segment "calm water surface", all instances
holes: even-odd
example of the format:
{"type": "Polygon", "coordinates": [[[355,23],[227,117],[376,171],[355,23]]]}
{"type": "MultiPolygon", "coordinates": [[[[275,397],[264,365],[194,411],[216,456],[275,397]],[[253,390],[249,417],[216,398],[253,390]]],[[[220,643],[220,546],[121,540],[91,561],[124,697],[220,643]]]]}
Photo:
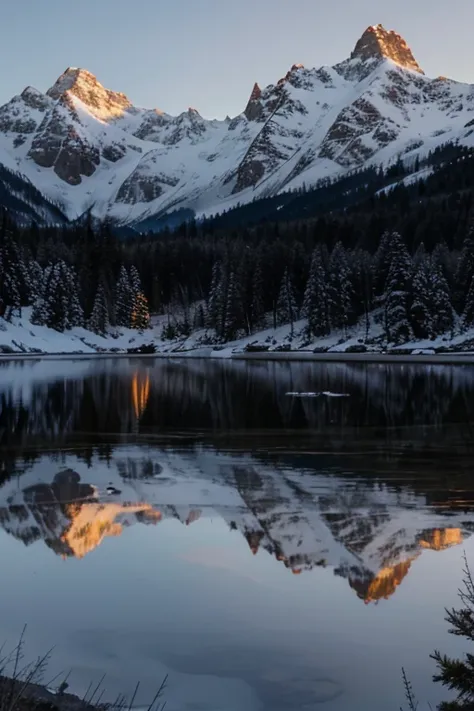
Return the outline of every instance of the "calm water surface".
{"type": "Polygon", "coordinates": [[[456,604],[464,551],[474,561],[474,368],[467,366],[430,366],[140,360],[6,361],[0,362],[0,559],[3,565],[0,593],[0,638],[12,646],[27,622],[27,655],[35,656],[54,646],[49,675],[71,670],[70,687],[80,694],[104,673],[107,698],[131,691],[139,680],[138,707],[150,701],[164,674],[168,675],[167,711],[289,711],[314,708],[329,711],[399,709],[404,697],[399,670],[405,667],[419,699],[434,706],[445,696],[430,680],[435,668],[428,655],[437,647],[451,655],[464,652],[463,642],[447,634],[443,610],[456,604]],[[297,398],[286,393],[320,393],[318,397],[297,398]]]}

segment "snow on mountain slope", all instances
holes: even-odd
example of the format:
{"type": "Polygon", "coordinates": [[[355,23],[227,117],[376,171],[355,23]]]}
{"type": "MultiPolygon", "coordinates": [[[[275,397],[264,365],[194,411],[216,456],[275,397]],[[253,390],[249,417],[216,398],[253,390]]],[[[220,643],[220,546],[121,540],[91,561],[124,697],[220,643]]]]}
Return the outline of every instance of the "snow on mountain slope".
{"type": "Polygon", "coordinates": [[[216,212],[259,197],[277,194],[280,190],[313,184],[322,177],[339,174],[370,164],[390,163],[401,157],[410,161],[443,143],[458,140],[469,145],[474,144],[474,86],[442,78],[432,79],[425,76],[404,39],[379,25],[367,28],[349,58],[335,66],[309,70],[295,64],[281,81],[262,89],[256,83],[244,112],[226,121],[206,120],[193,108],[174,118],[160,110],[136,108],[124,94],[105,89],[89,71],[69,67],[45,95],[30,87],[0,108],[0,163],[25,175],[49,199],[58,202],[71,220],[90,208],[98,218],[108,216],[123,223],[132,223],[179,208],[190,208],[198,214],[216,212]]]}

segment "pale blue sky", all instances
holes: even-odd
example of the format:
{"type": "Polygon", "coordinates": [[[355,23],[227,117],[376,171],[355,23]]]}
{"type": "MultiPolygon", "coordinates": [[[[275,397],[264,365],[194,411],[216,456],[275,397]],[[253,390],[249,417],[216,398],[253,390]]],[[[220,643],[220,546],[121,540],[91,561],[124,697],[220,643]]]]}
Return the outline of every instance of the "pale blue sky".
{"type": "Polygon", "coordinates": [[[474,45],[472,41],[474,22],[474,4],[472,0],[335,0],[83,0],[2,0],[0,58],[2,77],[0,84],[0,105],[30,84],[44,92],[68,66],[81,66],[93,72],[106,87],[126,93],[135,104],[177,113],[193,105],[206,117],[234,115],[242,111],[255,81],[263,85],[279,80],[293,63],[300,62],[309,67],[335,63],[347,57],[367,25],[381,23],[403,35],[427,74],[431,76],[442,74],[474,83],[474,45]]]}

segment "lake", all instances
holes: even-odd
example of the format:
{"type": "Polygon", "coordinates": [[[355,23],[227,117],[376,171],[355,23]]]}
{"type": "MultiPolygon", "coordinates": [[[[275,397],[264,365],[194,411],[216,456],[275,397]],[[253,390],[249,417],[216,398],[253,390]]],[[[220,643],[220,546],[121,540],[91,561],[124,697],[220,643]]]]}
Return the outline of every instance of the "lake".
{"type": "Polygon", "coordinates": [[[3,566],[0,599],[0,640],[12,648],[26,623],[26,658],[52,650],[47,677],[69,673],[70,691],[83,694],[105,674],[103,699],[131,692],[139,681],[136,707],[147,705],[167,673],[166,711],[293,711],[300,708],[333,711],[397,711],[404,702],[401,670],[404,666],[423,709],[447,697],[431,680],[435,667],[429,656],[436,648],[456,656],[466,651],[462,641],[448,634],[443,609],[458,604],[457,591],[462,579],[463,553],[474,562],[474,373],[473,366],[263,362],[122,358],[86,360],[21,360],[0,362],[0,556],[3,566]]]}

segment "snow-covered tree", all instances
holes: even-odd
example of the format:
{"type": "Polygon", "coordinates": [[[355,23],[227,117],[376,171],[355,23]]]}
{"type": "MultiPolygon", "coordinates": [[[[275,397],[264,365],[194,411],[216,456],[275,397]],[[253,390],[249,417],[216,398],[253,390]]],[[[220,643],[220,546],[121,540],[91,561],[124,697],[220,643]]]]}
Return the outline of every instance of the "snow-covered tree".
{"type": "Polygon", "coordinates": [[[330,325],[329,320],[326,276],[320,248],[316,248],[313,253],[309,275],[305,291],[302,310],[304,315],[308,320],[308,336],[321,337],[330,334],[330,325]]]}
{"type": "Polygon", "coordinates": [[[209,295],[207,305],[207,321],[206,325],[210,328],[217,330],[221,310],[222,294],[221,290],[222,278],[222,264],[217,260],[213,265],[212,270],[212,274],[209,295]]]}
{"type": "Polygon", "coordinates": [[[354,323],[360,316],[364,316],[365,326],[366,340],[369,336],[371,319],[370,316],[374,306],[373,279],[373,259],[371,254],[367,251],[360,249],[356,249],[350,255],[349,264],[351,272],[351,283],[353,288],[352,299],[352,309],[354,323]]]}
{"type": "Polygon", "coordinates": [[[146,329],[149,325],[150,316],[149,311],[148,302],[143,290],[139,273],[136,267],[132,266],[130,269],[129,277],[129,281],[131,296],[130,326],[141,331],[146,329]]]}
{"type": "Polygon", "coordinates": [[[6,319],[10,319],[13,314],[16,310],[20,310],[21,306],[29,303],[30,296],[29,283],[29,278],[22,255],[19,248],[10,231],[6,231],[0,250],[0,301],[1,313],[6,319]]]}
{"type": "Polygon", "coordinates": [[[79,301],[77,279],[74,271],[61,260],[46,272],[42,294],[34,305],[32,317],[33,322],[47,326],[61,332],[67,329],[83,324],[83,312],[79,301]]]}
{"type": "Polygon", "coordinates": [[[472,280],[474,276],[474,228],[471,229],[463,244],[463,248],[458,261],[455,278],[455,295],[454,304],[459,313],[466,312],[466,301],[471,285],[472,280]]]}
{"type": "Polygon", "coordinates": [[[432,317],[433,333],[437,335],[449,332],[453,332],[455,321],[455,315],[448,283],[444,275],[442,266],[440,264],[432,263],[433,271],[432,283],[433,295],[433,313],[432,317]]]}
{"type": "Polygon", "coordinates": [[[430,277],[429,266],[426,257],[418,262],[414,275],[412,285],[412,299],[410,311],[410,320],[415,338],[421,339],[426,338],[431,338],[433,334],[432,311],[433,307],[432,288],[430,277]]]}
{"type": "Polygon", "coordinates": [[[102,281],[98,287],[91,316],[88,321],[88,328],[95,333],[102,335],[106,334],[109,323],[109,313],[105,291],[102,281]]]}
{"type": "Polygon", "coordinates": [[[116,285],[114,298],[115,306],[115,322],[117,326],[122,327],[130,328],[131,324],[133,305],[133,293],[128,272],[125,267],[122,265],[116,285]]]}
{"type": "Polygon", "coordinates": [[[409,302],[410,275],[412,270],[411,260],[403,241],[398,237],[392,245],[392,260],[388,274],[383,297],[384,305],[385,329],[387,341],[400,344],[409,341],[412,335],[408,316],[409,302]]]}
{"type": "Polygon", "coordinates": [[[468,328],[474,326],[474,276],[473,276],[465,301],[464,311],[462,317],[464,327],[468,328]]]}
{"type": "Polygon", "coordinates": [[[198,330],[205,328],[206,323],[205,312],[202,304],[199,304],[194,312],[193,321],[193,329],[198,330]]]}
{"type": "Polygon", "coordinates": [[[262,268],[260,260],[257,260],[252,276],[251,293],[251,326],[254,331],[264,324],[263,323],[265,314],[264,295],[264,285],[262,268]]]}
{"type": "Polygon", "coordinates": [[[214,263],[210,292],[208,302],[206,325],[210,328],[214,329],[218,338],[224,338],[225,325],[227,302],[229,287],[228,268],[220,262],[214,263]]]}
{"type": "Polygon", "coordinates": [[[398,232],[385,231],[381,237],[379,246],[375,254],[373,262],[373,281],[376,295],[380,295],[383,291],[387,281],[388,275],[392,261],[394,249],[396,251],[401,241],[401,237],[398,232]]]}
{"type": "Polygon", "coordinates": [[[290,324],[291,334],[293,336],[294,324],[298,316],[298,309],[294,290],[290,274],[288,269],[286,267],[282,280],[276,307],[277,315],[277,320],[279,325],[290,324]]]}
{"type": "Polygon", "coordinates": [[[345,329],[351,324],[352,310],[352,287],[350,279],[350,271],[346,251],[340,242],[335,245],[332,252],[329,264],[328,292],[328,302],[330,323],[332,328],[339,329],[345,329]]]}
{"type": "MultiPolygon", "coordinates": [[[[143,331],[149,327],[150,317],[148,302],[143,292],[141,291],[134,295],[134,300],[131,323],[131,327],[143,331]]],[[[186,321],[187,319],[187,313],[186,315],[186,321]]]]}
{"type": "Polygon", "coordinates": [[[42,292],[44,275],[41,267],[36,260],[32,260],[28,266],[30,286],[30,303],[33,304],[40,298],[42,292]]]}
{"type": "Polygon", "coordinates": [[[65,265],[65,269],[63,276],[65,283],[69,285],[68,312],[68,319],[70,327],[84,326],[84,313],[80,302],[78,280],[77,275],[74,269],[65,265]]]}
{"type": "Polygon", "coordinates": [[[235,274],[231,272],[228,285],[226,300],[225,314],[222,335],[224,340],[227,341],[234,339],[242,325],[242,308],[238,286],[237,286],[235,274]]]}
{"type": "Polygon", "coordinates": [[[142,288],[140,276],[138,271],[136,267],[132,265],[129,272],[129,281],[132,293],[134,297],[142,292],[142,288]]]}

